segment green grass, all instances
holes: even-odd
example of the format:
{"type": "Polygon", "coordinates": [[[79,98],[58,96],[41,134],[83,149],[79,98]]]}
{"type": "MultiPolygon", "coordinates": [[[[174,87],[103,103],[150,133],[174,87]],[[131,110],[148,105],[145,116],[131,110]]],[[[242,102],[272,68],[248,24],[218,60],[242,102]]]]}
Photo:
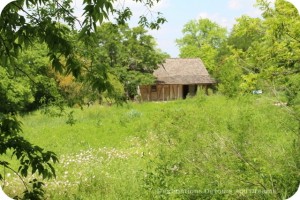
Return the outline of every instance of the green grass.
{"type": "MultiPolygon", "coordinates": [[[[56,180],[45,180],[48,199],[86,199],[90,200],[107,199],[284,199],[292,195],[298,187],[300,178],[299,169],[299,155],[293,143],[298,140],[297,123],[285,108],[274,106],[272,101],[264,96],[256,97],[252,96],[229,99],[218,95],[206,97],[202,96],[180,101],[136,104],[131,103],[120,106],[105,107],[97,105],[88,108],[67,110],[67,112],[74,111],[75,124],[71,126],[66,123],[67,117],[50,117],[42,114],[38,111],[24,117],[23,136],[31,142],[57,153],[61,163],[56,165],[57,175],[56,180]]],[[[23,189],[21,184],[14,175],[6,179],[9,185],[4,188],[12,196],[23,189]]]]}

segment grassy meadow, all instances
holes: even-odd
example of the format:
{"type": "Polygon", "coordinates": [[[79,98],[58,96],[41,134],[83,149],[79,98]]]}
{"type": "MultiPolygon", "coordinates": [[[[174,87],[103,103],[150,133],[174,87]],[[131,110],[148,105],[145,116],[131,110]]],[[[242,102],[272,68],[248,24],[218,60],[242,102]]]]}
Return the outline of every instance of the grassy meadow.
{"type": "MultiPolygon", "coordinates": [[[[66,123],[67,117],[52,117],[37,111],[22,117],[23,125],[23,136],[32,143],[54,152],[58,155],[60,162],[55,165],[57,176],[55,180],[45,180],[46,199],[65,200],[136,199],[285,199],[294,194],[299,185],[300,175],[300,156],[297,150],[298,128],[297,122],[285,107],[275,106],[273,100],[265,96],[249,96],[232,99],[217,95],[207,96],[200,95],[190,99],[170,102],[130,103],[119,106],[106,106],[94,105],[83,109],[77,108],[72,109],[75,124],[71,125],[66,123]]],[[[23,190],[22,183],[15,174],[6,171],[4,191],[12,197],[23,190]]]]}

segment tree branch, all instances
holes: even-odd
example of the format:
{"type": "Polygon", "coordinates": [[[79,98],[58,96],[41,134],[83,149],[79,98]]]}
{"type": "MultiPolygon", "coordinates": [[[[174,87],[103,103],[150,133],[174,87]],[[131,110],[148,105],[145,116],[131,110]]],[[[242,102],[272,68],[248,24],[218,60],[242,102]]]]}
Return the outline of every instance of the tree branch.
{"type": "Polygon", "coordinates": [[[14,68],[22,73],[30,79],[30,81],[31,81],[35,84],[37,84],[33,78],[31,78],[29,74],[20,68],[15,65],[14,64],[14,68]]]}
{"type": "Polygon", "coordinates": [[[26,183],[20,175],[20,174],[13,169],[6,165],[3,165],[5,169],[6,168],[10,170],[19,177],[19,178],[22,182],[24,186],[26,189],[27,191],[28,189],[27,184],[26,183]]]}
{"type": "Polygon", "coordinates": [[[291,35],[289,32],[289,30],[287,30],[286,34],[291,38],[300,43],[300,40],[292,36],[291,35]]]}
{"type": "Polygon", "coordinates": [[[68,15],[78,22],[80,26],[81,29],[83,27],[82,24],[79,19],[78,19],[68,10],[56,0],[55,1],[55,3],[67,13],[68,13],[68,15]]]}
{"type": "Polygon", "coordinates": [[[38,22],[41,20],[35,17],[29,13],[24,9],[16,3],[14,2],[12,2],[12,4],[25,13],[33,19],[34,19],[38,22]]]}

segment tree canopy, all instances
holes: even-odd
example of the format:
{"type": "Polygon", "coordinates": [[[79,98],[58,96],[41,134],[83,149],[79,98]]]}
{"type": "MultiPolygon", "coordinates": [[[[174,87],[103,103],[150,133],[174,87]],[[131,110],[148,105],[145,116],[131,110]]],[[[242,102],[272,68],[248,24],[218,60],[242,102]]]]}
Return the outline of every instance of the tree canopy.
{"type": "Polygon", "coordinates": [[[252,18],[248,16],[242,16],[237,19],[231,31],[227,34],[226,30],[216,23],[206,19],[193,20],[187,23],[182,30],[183,34],[182,38],[177,40],[180,50],[180,57],[197,57],[202,59],[206,66],[219,82],[218,87],[219,91],[227,95],[232,96],[250,92],[254,90],[263,89],[271,93],[284,93],[289,103],[292,103],[298,94],[299,84],[295,81],[299,79],[299,47],[300,43],[299,38],[299,29],[300,17],[296,8],[291,4],[282,0],[277,0],[274,7],[269,1],[263,0],[258,0],[256,5],[262,12],[261,18],[252,18]]]}
{"type": "MultiPolygon", "coordinates": [[[[20,135],[22,131],[22,123],[18,119],[18,114],[46,99],[50,100],[62,94],[63,82],[56,72],[72,76],[80,79],[82,74],[86,74],[84,69],[92,69],[85,60],[94,61],[98,59],[91,57],[85,59],[77,52],[81,48],[78,44],[88,47],[93,45],[98,26],[105,21],[112,20],[115,26],[124,25],[130,18],[133,12],[127,7],[117,7],[114,0],[83,0],[83,21],[78,20],[72,7],[72,0],[17,0],[12,2],[2,10],[0,24],[0,99],[1,103],[0,110],[0,156],[9,155],[19,161],[19,168],[15,169],[11,166],[8,159],[1,157],[0,166],[13,171],[21,176],[26,177],[30,174],[37,174],[44,178],[50,178],[55,177],[54,163],[58,161],[57,156],[54,152],[46,151],[42,148],[32,144],[20,135]],[[55,71],[51,71],[51,66],[55,71]]],[[[34,178],[27,183],[24,182],[24,192],[23,199],[43,199],[43,184],[38,178],[34,178]]],[[[103,62],[98,68],[97,74],[93,82],[100,91],[110,90],[109,78],[105,67],[107,63],[103,62]]],[[[167,20],[159,13],[151,13],[151,17],[144,15],[140,16],[139,24],[148,28],[157,29],[167,20]]],[[[150,10],[160,0],[133,0],[137,3],[141,3],[150,10]]],[[[0,180],[6,177],[1,171],[0,180]]],[[[151,42],[145,38],[142,42],[151,42]]],[[[67,94],[66,87],[63,94],[67,94]]]]}
{"type": "Polygon", "coordinates": [[[202,59],[209,71],[211,72],[215,71],[216,63],[215,64],[216,57],[218,53],[218,49],[219,49],[226,38],[227,29],[223,28],[216,23],[208,19],[201,19],[197,20],[193,20],[187,23],[184,27],[182,31],[183,35],[183,38],[175,40],[180,49],[180,57],[185,58],[193,58],[197,57],[202,59]]]}
{"type": "MultiPolygon", "coordinates": [[[[129,8],[114,8],[114,0],[105,0],[101,1],[93,0],[83,0],[83,22],[79,21],[74,14],[74,10],[71,6],[72,0],[61,1],[57,0],[18,0],[11,3],[3,9],[1,17],[0,26],[1,35],[0,36],[0,60],[2,66],[7,66],[8,62],[13,65],[21,49],[31,44],[34,38],[46,44],[49,51],[48,55],[52,63],[56,70],[62,71],[64,67],[68,74],[72,72],[75,76],[79,74],[80,70],[74,54],[74,49],[68,37],[69,31],[76,29],[76,22],[80,25],[78,30],[81,37],[88,36],[96,29],[97,25],[102,23],[105,20],[109,20],[110,15],[114,17],[116,24],[123,24],[130,19],[132,13],[129,8]],[[62,57],[66,60],[64,66],[61,62],[62,57]]],[[[167,20],[157,13],[157,18],[151,19],[154,21],[149,21],[146,15],[140,16],[139,24],[145,26],[152,28],[157,28],[167,20]]],[[[136,2],[140,2],[150,9],[158,1],[148,0],[133,0],[136,2]]]]}
{"type": "MultiPolygon", "coordinates": [[[[133,98],[136,94],[137,86],[141,84],[152,84],[154,81],[153,72],[163,61],[166,55],[158,50],[154,39],[152,36],[148,35],[146,30],[142,27],[129,28],[128,25],[116,26],[110,23],[106,23],[101,25],[95,35],[95,47],[91,46],[92,49],[89,52],[95,51],[96,57],[102,65],[105,62],[107,73],[116,77],[124,87],[124,91],[126,92],[128,97],[133,98]]],[[[100,73],[98,68],[90,68],[91,75],[100,73]]]]}
{"type": "MultiPolygon", "coordinates": [[[[236,57],[234,65],[241,69],[240,79],[241,83],[239,87],[239,92],[247,92],[261,88],[274,93],[274,87],[279,91],[291,91],[290,85],[288,80],[294,76],[299,77],[299,46],[300,44],[298,39],[299,35],[299,27],[300,17],[295,7],[284,1],[277,0],[274,9],[265,1],[258,1],[258,5],[263,10],[263,19],[253,18],[243,16],[237,20],[237,24],[235,24],[228,38],[228,46],[232,48],[227,52],[232,52],[222,57],[224,63],[229,57],[234,56],[236,57]]],[[[221,75],[221,80],[226,77],[221,75]]],[[[222,71],[222,66],[219,67],[222,71]]]]}

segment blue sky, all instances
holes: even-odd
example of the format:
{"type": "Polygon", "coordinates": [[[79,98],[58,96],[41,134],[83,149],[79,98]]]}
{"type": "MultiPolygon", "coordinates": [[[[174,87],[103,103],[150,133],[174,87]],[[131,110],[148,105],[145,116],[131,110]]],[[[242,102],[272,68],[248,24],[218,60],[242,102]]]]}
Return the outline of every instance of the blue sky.
{"type": "MultiPolygon", "coordinates": [[[[168,22],[163,25],[159,30],[152,30],[148,32],[157,40],[158,48],[174,57],[179,57],[179,50],[176,44],[175,40],[183,36],[181,32],[185,24],[190,21],[201,18],[207,18],[230,30],[235,23],[235,19],[243,15],[247,15],[253,17],[259,17],[261,14],[260,10],[254,6],[257,0],[184,0],[159,0],[161,1],[152,8],[152,12],[161,12],[168,22]]],[[[129,23],[131,27],[136,26],[139,16],[148,12],[148,11],[142,4],[138,4],[130,0],[115,0],[117,1],[114,6],[121,6],[130,7],[134,14],[131,21],[129,23]]],[[[82,0],[74,0],[75,4],[74,6],[79,10],[82,0]]],[[[269,0],[268,1],[273,2],[276,0],[269,0]]],[[[80,15],[78,15],[79,19],[80,15]]]]}
{"type": "Polygon", "coordinates": [[[181,32],[185,24],[191,20],[202,18],[208,18],[222,26],[230,30],[235,23],[235,19],[243,15],[247,15],[253,17],[259,17],[261,13],[258,8],[254,7],[256,0],[190,0],[186,1],[180,0],[164,0],[154,9],[161,11],[169,22],[163,25],[161,29],[157,31],[150,31],[149,33],[154,36],[158,44],[158,46],[162,51],[166,52],[172,56],[170,57],[178,57],[179,53],[179,49],[176,45],[175,40],[183,36],[181,32]]]}
{"type": "MultiPolygon", "coordinates": [[[[153,10],[154,12],[158,11],[163,13],[168,22],[163,25],[158,31],[149,31],[149,34],[153,35],[157,42],[160,49],[165,52],[171,55],[171,57],[179,57],[179,50],[176,44],[175,40],[183,37],[181,31],[187,22],[201,18],[207,18],[230,30],[235,22],[236,19],[243,15],[247,15],[253,17],[259,17],[261,13],[259,9],[253,6],[257,0],[184,0],[161,0],[158,4],[154,6],[153,10]]],[[[129,6],[135,14],[129,23],[132,27],[137,25],[137,17],[148,12],[142,4],[139,5],[131,0],[116,0],[115,6],[129,6]]],[[[73,0],[73,5],[76,15],[81,21],[82,17],[82,0],[73,0]]],[[[286,0],[297,6],[300,14],[300,0],[286,0]]],[[[2,0],[0,1],[8,2],[12,0],[2,0]]],[[[273,2],[276,0],[267,0],[273,2]]]]}

